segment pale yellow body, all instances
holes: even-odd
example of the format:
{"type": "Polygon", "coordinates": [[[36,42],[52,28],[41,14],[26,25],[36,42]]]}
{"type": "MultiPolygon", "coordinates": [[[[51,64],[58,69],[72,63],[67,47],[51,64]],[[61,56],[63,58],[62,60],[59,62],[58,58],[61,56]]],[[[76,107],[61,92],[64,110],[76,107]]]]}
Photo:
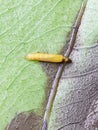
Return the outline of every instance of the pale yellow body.
{"type": "Polygon", "coordinates": [[[34,60],[38,61],[51,62],[57,63],[65,61],[66,62],[68,62],[69,59],[68,58],[63,56],[63,55],[54,54],[40,53],[31,53],[33,54],[29,54],[26,56],[24,57],[28,60],[34,60]]]}

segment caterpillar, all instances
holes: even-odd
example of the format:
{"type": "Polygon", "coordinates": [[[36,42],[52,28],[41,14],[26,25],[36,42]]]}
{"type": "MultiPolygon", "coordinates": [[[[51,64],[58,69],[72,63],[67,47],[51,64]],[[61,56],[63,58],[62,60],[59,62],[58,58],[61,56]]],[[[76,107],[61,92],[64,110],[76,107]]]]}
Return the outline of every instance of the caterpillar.
{"type": "Polygon", "coordinates": [[[56,63],[65,62],[70,62],[71,61],[68,57],[64,57],[63,55],[58,54],[54,54],[40,53],[31,53],[33,54],[29,54],[24,57],[26,59],[32,61],[32,60],[37,61],[50,62],[56,63]]]}

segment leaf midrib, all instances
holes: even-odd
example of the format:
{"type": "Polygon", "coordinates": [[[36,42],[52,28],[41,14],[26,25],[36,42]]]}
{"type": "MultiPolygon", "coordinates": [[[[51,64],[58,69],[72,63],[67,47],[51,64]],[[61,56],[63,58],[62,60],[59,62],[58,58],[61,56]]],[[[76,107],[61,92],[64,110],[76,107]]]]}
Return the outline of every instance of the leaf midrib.
{"type": "MultiPolygon", "coordinates": [[[[49,117],[51,113],[52,106],[54,101],[54,99],[56,95],[57,90],[59,82],[60,79],[65,65],[65,63],[62,63],[59,67],[57,72],[53,83],[52,86],[49,98],[48,99],[48,103],[47,103],[43,120],[42,130],[46,130],[47,128],[49,117]]],[[[84,0],[82,3],[80,10],[77,17],[74,25],[71,32],[70,40],[68,44],[68,48],[64,55],[65,56],[69,57],[72,51],[73,47],[75,43],[76,38],[79,27],[80,26],[83,14],[84,14],[87,3],[88,0],[84,0]]]]}

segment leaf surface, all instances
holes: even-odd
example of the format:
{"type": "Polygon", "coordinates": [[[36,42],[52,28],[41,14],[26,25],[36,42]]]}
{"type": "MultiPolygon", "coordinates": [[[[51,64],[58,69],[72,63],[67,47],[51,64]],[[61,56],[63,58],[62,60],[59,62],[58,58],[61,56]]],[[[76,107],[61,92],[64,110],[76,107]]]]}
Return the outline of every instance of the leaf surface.
{"type": "MultiPolygon", "coordinates": [[[[59,53],[61,49],[64,45],[64,41],[66,40],[68,32],[70,31],[81,3],[81,1],[75,0],[73,2],[70,0],[54,0],[52,1],[42,0],[36,1],[38,0],[14,0],[16,1],[10,0],[6,1],[0,0],[0,130],[3,130],[6,126],[18,113],[30,111],[34,112],[33,118],[35,122],[42,119],[43,109],[45,109],[42,104],[45,100],[46,96],[45,93],[45,89],[47,86],[48,79],[47,75],[43,70],[41,64],[37,62],[31,62],[25,61],[22,57],[28,53],[37,52],[59,53]],[[40,117],[41,118],[37,118],[37,116],[40,117]]],[[[33,124],[32,126],[35,130],[41,128],[37,126],[39,126],[40,122],[33,124]]],[[[14,130],[20,127],[19,125],[15,126],[14,124],[14,130]]],[[[11,124],[7,128],[11,130],[11,124]]],[[[24,115],[21,116],[24,117],[24,115]]],[[[16,122],[17,124],[17,119],[16,122]]]]}

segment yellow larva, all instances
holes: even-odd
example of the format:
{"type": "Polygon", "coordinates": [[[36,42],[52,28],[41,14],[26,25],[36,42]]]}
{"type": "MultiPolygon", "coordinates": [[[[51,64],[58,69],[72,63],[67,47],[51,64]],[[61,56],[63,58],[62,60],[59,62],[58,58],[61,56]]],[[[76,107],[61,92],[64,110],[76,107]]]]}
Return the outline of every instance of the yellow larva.
{"type": "Polygon", "coordinates": [[[27,54],[29,55],[25,56],[25,59],[30,60],[40,61],[49,62],[59,63],[60,62],[68,62],[71,60],[67,57],[62,56],[64,55],[54,54],[40,53],[33,53],[31,54],[27,54]]]}

